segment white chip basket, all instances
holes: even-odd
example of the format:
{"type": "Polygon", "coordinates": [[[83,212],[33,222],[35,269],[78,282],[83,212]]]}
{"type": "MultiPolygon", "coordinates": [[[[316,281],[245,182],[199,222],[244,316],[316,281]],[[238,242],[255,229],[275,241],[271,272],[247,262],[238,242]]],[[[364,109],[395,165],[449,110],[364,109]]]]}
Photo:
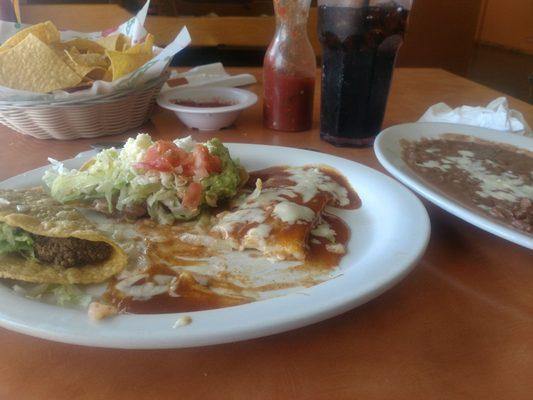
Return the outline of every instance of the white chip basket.
{"type": "Polygon", "coordinates": [[[139,86],[110,94],[98,95],[87,99],[75,101],[18,101],[12,102],[0,101],[0,122],[15,131],[41,139],[53,139],[66,140],[82,138],[92,138],[102,136],[118,134],[138,127],[148,120],[160,90],[168,77],[168,73],[166,72],[160,76],[139,86]]]}

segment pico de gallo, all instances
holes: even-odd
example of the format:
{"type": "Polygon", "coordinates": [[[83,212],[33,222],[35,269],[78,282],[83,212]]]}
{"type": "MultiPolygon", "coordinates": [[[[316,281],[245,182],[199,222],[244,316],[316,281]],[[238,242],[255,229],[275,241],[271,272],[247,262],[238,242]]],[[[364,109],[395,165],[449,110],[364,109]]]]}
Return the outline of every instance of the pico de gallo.
{"type": "Polygon", "coordinates": [[[52,160],[52,168],[45,173],[43,179],[51,194],[57,200],[64,203],[74,202],[86,204],[97,210],[111,214],[120,214],[129,218],[138,218],[148,215],[159,223],[170,224],[178,220],[188,220],[198,216],[204,207],[216,207],[221,200],[233,197],[246,178],[246,174],[237,161],[232,159],[227,148],[216,138],[203,143],[197,143],[189,137],[172,141],[159,140],[154,142],[148,134],[140,134],[135,138],[130,138],[121,150],[112,148],[101,151],[80,169],[67,169],[62,163],[52,160]]]}

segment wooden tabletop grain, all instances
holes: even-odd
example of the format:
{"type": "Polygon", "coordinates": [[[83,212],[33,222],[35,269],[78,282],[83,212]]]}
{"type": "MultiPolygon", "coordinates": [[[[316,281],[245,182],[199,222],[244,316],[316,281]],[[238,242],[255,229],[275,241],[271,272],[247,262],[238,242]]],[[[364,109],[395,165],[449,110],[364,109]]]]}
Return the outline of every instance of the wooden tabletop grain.
{"type": "MultiPolygon", "coordinates": [[[[0,329],[0,399],[7,399],[212,399],[508,399],[530,399],[533,392],[533,253],[474,227],[426,202],[432,225],[431,239],[426,254],[411,274],[395,287],[375,300],[335,318],[290,332],[243,342],[191,349],[143,351],[88,348],[51,342],[0,329]]],[[[396,72],[384,126],[415,120],[432,104],[443,100],[452,106],[486,104],[500,93],[441,70],[427,69],[400,69],[396,72]]],[[[275,133],[261,127],[261,103],[243,113],[236,126],[217,134],[225,141],[270,144],[309,148],[351,159],[382,171],[371,149],[337,148],[320,141],[317,128],[318,106],[313,129],[303,133],[275,133]]],[[[35,140],[0,127],[0,180],[45,164],[48,157],[65,160],[88,148],[91,142],[120,139],[127,136],[63,142],[35,140]]],[[[173,138],[190,134],[203,142],[213,134],[188,132],[169,112],[157,108],[151,122],[140,129],[158,138],[173,138]]],[[[533,107],[510,97],[511,106],[523,112],[527,120],[533,122],[533,107]]],[[[250,87],[260,95],[261,83],[250,87]]]]}

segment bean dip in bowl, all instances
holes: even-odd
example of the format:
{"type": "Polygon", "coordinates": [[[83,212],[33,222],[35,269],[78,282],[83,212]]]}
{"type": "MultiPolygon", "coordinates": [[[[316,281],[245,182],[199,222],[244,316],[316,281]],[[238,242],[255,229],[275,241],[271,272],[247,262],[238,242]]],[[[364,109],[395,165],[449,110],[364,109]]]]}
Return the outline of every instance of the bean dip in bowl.
{"type": "Polygon", "coordinates": [[[476,127],[455,124],[433,123],[414,123],[394,126],[385,130],[376,138],[375,151],[380,163],[394,176],[419,194],[450,213],[480,228],[525,247],[533,249],[533,139],[515,134],[476,127]]]}

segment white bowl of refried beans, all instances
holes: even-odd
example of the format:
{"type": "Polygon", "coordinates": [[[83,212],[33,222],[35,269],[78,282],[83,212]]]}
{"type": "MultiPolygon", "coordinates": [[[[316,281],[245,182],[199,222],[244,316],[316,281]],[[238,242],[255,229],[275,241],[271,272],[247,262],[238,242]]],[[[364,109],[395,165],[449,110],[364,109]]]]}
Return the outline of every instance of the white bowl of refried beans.
{"type": "Polygon", "coordinates": [[[395,177],[421,195],[440,207],[462,219],[485,230],[522,246],[533,249],[533,139],[511,133],[455,124],[433,123],[413,123],[399,125],[385,129],[376,139],[374,147],[376,155],[383,166],[395,177]]]}
{"type": "Polygon", "coordinates": [[[251,106],[257,102],[257,96],[252,92],[236,88],[218,87],[200,87],[198,88],[178,88],[164,92],[158,97],[157,101],[160,106],[166,109],[173,111],[180,120],[189,128],[204,131],[216,131],[233,125],[239,116],[241,111],[251,106]]]}

